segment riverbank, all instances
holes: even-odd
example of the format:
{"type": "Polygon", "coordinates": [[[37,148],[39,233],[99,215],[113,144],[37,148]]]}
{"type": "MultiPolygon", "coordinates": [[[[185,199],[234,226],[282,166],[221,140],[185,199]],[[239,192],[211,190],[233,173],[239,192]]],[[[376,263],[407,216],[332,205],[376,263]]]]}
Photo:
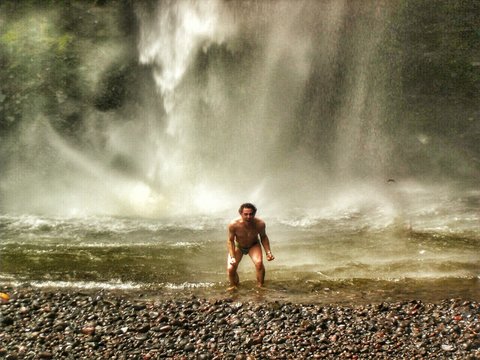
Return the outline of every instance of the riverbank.
{"type": "Polygon", "coordinates": [[[230,296],[213,299],[200,298],[193,296],[162,298],[135,296],[120,292],[61,290],[56,289],[41,290],[33,288],[2,289],[11,296],[1,304],[0,356],[9,359],[66,359],[154,359],[158,358],[187,359],[286,359],[319,358],[343,359],[444,358],[476,359],[480,357],[480,307],[477,301],[457,299],[428,302],[416,300],[362,304],[309,304],[275,301],[242,301],[230,296]]]}

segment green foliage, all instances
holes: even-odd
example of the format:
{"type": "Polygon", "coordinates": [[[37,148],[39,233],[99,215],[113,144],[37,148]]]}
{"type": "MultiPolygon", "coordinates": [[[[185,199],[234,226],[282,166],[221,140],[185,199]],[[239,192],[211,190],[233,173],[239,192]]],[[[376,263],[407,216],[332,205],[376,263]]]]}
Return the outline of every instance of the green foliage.
{"type": "MultiPolygon", "coordinates": [[[[0,2],[0,137],[23,121],[32,118],[41,113],[47,116],[54,126],[67,130],[81,123],[84,110],[90,106],[97,90],[91,80],[91,74],[104,71],[96,62],[85,63],[85,55],[92,52],[92,46],[102,52],[102,46],[110,47],[117,42],[129,43],[129,37],[123,32],[132,30],[132,23],[129,19],[134,16],[129,2],[111,1],[20,1],[6,1],[0,2]]],[[[110,97],[115,104],[114,109],[123,103],[122,76],[117,74],[112,77],[111,72],[107,67],[107,74],[100,77],[106,84],[101,85],[104,99],[110,97]],[[114,91],[110,93],[112,81],[114,91]]],[[[112,59],[114,63],[119,63],[118,59],[112,59]]]]}
{"type": "Polygon", "coordinates": [[[69,60],[75,59],[74,35],[63,32],[55,27],[55,23],[51,21],[55,14],[49,11],[42,13],[34,13],[11,22],[5,21],[4,31],[0,36],[0,51],[4,70],[0,72],[0,77],[2,81],[2,92],[6,97],[5,105],[2,110],[1,128],[8,128],[19,122],[26,113],[46,110],[38,107],[54,103],[57,92],[67,88],[67,79],[74,75],[75,69],[69,60]]]}

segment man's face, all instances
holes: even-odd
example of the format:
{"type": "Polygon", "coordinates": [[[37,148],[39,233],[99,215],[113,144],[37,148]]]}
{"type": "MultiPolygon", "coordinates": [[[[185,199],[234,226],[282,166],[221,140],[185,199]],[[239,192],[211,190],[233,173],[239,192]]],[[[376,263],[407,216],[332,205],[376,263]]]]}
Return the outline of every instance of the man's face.
{"type": "Polygon", "coordinates": [[[254,216],[253,209],[245,208],[243,208],[241,214],[242,220],[246,222],[250,222],[253,221],[254,216]]]}

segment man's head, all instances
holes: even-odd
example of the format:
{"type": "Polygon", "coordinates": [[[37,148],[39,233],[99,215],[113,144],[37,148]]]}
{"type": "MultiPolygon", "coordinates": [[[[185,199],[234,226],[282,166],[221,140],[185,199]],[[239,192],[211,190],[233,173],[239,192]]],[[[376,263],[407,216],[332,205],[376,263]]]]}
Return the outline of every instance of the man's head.
{"type": "Polygon", "coordinates": [[[245,203],[241,205],[239,209],[239,213],[244,221],[252,221],[255,216],[257,209],[253,204],[249,203],[245,203]]]}

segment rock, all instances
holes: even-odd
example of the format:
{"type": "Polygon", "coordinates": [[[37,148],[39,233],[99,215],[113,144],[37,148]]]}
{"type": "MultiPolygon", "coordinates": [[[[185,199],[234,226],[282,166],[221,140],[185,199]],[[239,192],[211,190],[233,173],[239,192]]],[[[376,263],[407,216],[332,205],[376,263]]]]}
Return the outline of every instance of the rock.
{"type": "Polygon", "coordinates": [[[261,344],[263,339],[261,338],[263,337],[257,336],[259,337],[254,337],[252,340],[252,344],[255,345],[261,344]]]}
{"type": "Polygon", "coordinates": [[[186,343],[184,350],[187,352],[191,352],[195,350],[195,348],[194,344],[190,343],[188,343],[187,345],[186,343]]]}
{"type": "Polygon", "coordinates": [[[441,346],[442,350],[447,351],[445,352],[450,352],[454,350],[455,349],[453,345],[443,344],[441,346]]]}
{"type": "Polygon", "coordinates": [[[160,327],[159,331],[160,330],[162,332],[167,332],[171,330],[173,328],[169,325],[167,325],[160,327]]]}
{"type": "Polygon", "coordinates": [[[240,319],[235,319],[229,324],[233,327],[237,327],[241,325],[241,323],[242,323],[240,319]]]}
{"type": "Polygon", "coordinates": [[[149,317],[152,319],[156,319],[159,315],[159,313],[155,311],[151,311],[150,313],[149,311],[149,317]]]}
{"type": "Polygon", "coordinates": [[[40,352],[38,355],[39,358],[42,359],[51,359],[53,356],[51,352],[43,351],[45,352],[40,352]]]}
{"type": "Polygon", "coordinates": [[[5,317],[0,317],[0,321],[3,326],[10,326],[14,324],[14,319],[12,317],[8,316],[3,316],[5,317]]]}
{"type": "Polygon", "coordinates": [[[23,315],[29,313],[30,309],[27,307],[23,306],[19,309],[18,313],[19,311],[19,314],[23,315]]]}
{"type": "Polygon", "coordinates": [[[148,339],[148,335],[144,333],[143,334],[139,334],[135,336],[135,339],[142,342],[148,339]]]}
{"type": "Polygon", "coordinates": [[[81,329],[81,332],[86,335],[93,335],[95,332],[95,327],[91,326],[86,326],[81,329]]]}
{"type": "Polygon", "coordinates": [[[149,331],[150,329],[150,325],[148,324],[143,324],[138,328],[138,332],[145,333],[149,331]]]}

